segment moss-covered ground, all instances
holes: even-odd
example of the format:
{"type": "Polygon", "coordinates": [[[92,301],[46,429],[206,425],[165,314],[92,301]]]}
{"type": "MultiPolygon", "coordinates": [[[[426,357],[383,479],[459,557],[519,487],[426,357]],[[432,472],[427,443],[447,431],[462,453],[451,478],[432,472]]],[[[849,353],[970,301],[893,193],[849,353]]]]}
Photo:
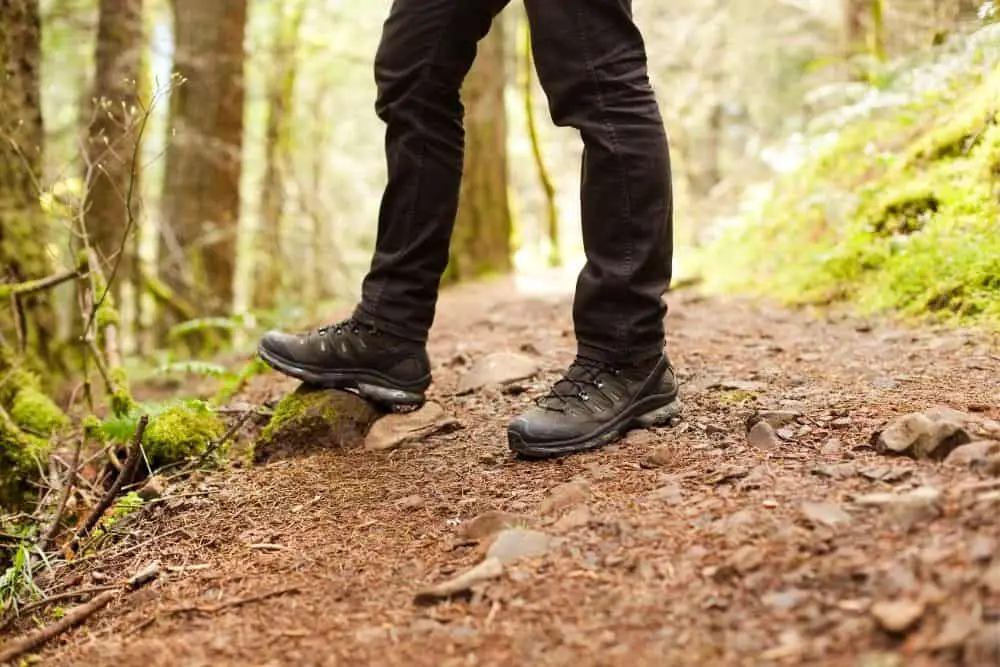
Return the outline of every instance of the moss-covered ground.
{"type": "Polygon", "coordinates": [[[789,304],[827,304],[846,301],[862,314],[893,313],[908,317],[977,324],[1000,329],[1000,62],[989,63],[980,52],[963,72],[935,91],[910,98],[907,103],[852,121],[837,130],[835,141],[809,155],[802,167],[778,181],[767,201],[741,223],[722,232],[698,255],[697,266],[709,291],[725,291],[767,296],[789,304]]]}

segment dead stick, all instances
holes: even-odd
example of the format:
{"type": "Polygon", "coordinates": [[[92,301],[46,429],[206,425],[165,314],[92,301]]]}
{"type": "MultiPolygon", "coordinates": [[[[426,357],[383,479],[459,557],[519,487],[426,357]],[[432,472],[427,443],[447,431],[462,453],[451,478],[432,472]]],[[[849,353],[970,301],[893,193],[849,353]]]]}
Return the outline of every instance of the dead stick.
{"type": "Polygon", "coordinates": [[[81,623],[98,611],[109,604],[119,593],[117,589],[103,592],[89,602],[74,608],[58,621],[20,640],[9,642],[0,649],[0,664],[10,662],[29,652],[38,648],[52,639],[81,623]]]}
{"type": "Polygon", "coordinates": [[[148,415],[143,415],[139,421],[135,435],[127,456],[125,464],[111,487],[91,513],[82,527],[77,532],[70,546],[70,550],[74,552],[78,549],[81,539],[88,534],[100,520],[106,510],[112,505],[125,483],[129,482],[134,473],[141,455],[142,440],[149,420],[148,415]]]}
{"type": "Polygon", "coordinates": [[[11,615],[7,620],[0,624],[0,631],[6,630],[9,627],[17,620],[24,617],[33,612],[50,604],[64,600],[116,590],[122,588],[118,585],[106,585],[66,591],[48,597],[26,605],[19,609],[15,615],[11,615]]]}
{"type": "Polygon", "coordinates": [[[81,451],[83,443],[83,438],[77,440],[69,470],[68,476],[63,489],[55,514],[49,527],[40,540],[38,546],[40,551],[45,552],[58,533],[60,524],[65,513],[65,510],[75,484],[81,451]]]}

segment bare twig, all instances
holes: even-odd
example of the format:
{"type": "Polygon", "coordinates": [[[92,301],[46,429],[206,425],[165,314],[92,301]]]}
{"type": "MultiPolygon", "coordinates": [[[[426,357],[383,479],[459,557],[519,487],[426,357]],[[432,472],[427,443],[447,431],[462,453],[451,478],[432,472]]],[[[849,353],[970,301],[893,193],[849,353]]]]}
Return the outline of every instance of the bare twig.
{"type": "Polygon", "coordinates": [[[195,465],[195,468],[200,468],[211,455],[236,435],[236,433],[257,413],[253,410],[247,411],[238,419],[234,423],[221,438],[209,444],[204,453],[200,456],[195,465]]]}
{"type": "Polygon", "coordinates": [[[0,631],[3,631],[10,627],[17,620],[24,617],[33,612],[54,603],[62,601],[120,589],[120,585],[112,585],[108,585],[91,587],[66,591],[56,594],[26,605],[20,608],[17,613],[12,615],[3,622],[0,626],[0,631]]]}
{"type": "Polygon", "coordinates": [[[91,513],[83,525],[77,532],[69,547],[74,553],[79,547],[81,539],[90,533],[100,520],[104,513],[115,501],[123,485],[130,481],[141,457],[142,440],[149,420],[148,415],[143,415],[139,421],[136,432],[129,450],[125,464],[111,487],[91,513]]]}
{"type": "Polygon", "coordinates": [[[82,438],[77,441],[74,451],[72,460],[69,466],[69,470],[56,511],[50,525],[41,538],[37,546],[40,551],[44,552],[52,542],[57,534],[69,499],[72,493],[77,475],[80,456],[83,444],[82,438]]]}
{"type": "Polygon", "coordinates": [[[0,649],[0,663],[7,663],[37,648],[66,631],[81,623],[106,606],[118,595],[118,590],[108,590],[98,595],[90,601],[71,610],[60,620],[22,639],[9,642],[0,649]]]}

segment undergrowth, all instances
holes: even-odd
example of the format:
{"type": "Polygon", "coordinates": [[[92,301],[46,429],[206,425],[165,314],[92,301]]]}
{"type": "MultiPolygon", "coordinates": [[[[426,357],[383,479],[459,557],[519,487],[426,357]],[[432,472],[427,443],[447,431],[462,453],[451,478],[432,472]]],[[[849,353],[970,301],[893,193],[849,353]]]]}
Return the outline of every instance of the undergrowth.
{"type": "Polygon", "coordinates": [[[850,303],[862,314],[893,312],[908,317],[978,324],[1000,329],[1000,30],[995,26],[983,30],[960,54],[927,63],[893,83],[901,89],[873,90],[871,94],[893,102],[876,104],[864,115],[853,114],[845,125],[817,137],[800,168],[776,180],[767,197],[736,224],[722,231],[698,256],[698,267],[708,289],[768,296],[792,305],[850,303]]]}

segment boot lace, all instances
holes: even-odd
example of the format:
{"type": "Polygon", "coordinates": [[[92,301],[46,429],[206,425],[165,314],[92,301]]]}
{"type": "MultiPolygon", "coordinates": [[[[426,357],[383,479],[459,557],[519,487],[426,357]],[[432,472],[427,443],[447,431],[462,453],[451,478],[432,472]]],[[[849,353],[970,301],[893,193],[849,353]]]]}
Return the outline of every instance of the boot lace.
{"type": "Polygon", "coordinates": [[[548,393],[535,401],[537,405],[545,409],[563,412],[576,408],[583,408],[593,412],[597,408],[591,402],[594,395],[601,396],[606,403],[611,401],[603,392],[606,375],[617,376],[621,374],[620,369],[603,363],[579,357],[570,367],[564,376],[552,386],[548,393]]]}
{"type": "Polygon", "coordinates": [[[338,322],[320,327],[315,332],[320,336],[328,336],[332,334],[335,336],[341,336],[349,333],[355,335],[359,335],[363,330],[370,335],[377,336],[380,332],[376,328],[363,325],[353,318],[348,318],[338,322]]]}

